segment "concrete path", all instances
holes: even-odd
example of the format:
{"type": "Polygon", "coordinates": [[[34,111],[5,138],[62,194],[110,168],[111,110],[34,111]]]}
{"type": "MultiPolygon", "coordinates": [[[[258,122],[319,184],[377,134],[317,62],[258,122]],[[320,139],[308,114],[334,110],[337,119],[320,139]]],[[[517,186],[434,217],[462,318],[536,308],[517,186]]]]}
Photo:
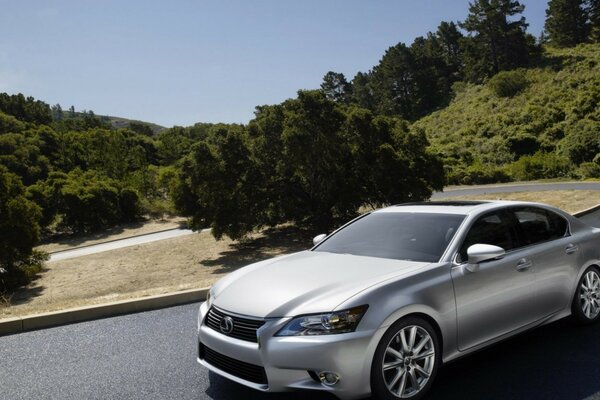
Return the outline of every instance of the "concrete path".
{"type": "Polygon", "coordinates": [[[187,229],[174,229],[165,231],[143,235],[124,239],[87,246],[74,249],[51,253],[49,262],[57,261],[103,252],[146,243],[188,235],[194,233],[194,231],[187,229]]]}

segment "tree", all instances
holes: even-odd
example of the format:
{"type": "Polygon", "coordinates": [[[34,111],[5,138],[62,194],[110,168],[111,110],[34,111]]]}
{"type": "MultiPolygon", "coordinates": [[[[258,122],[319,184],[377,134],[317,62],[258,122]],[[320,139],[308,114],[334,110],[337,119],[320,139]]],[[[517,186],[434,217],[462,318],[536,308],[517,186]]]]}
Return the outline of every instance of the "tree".
{"type": "Polygon", "coordinates": [[[436,34],[438,41],[440,54],[446,65],[449,75],[453,77],[453,81],[462,80],[464,65],[461,43],[464,37],[454,22],[450,22],[442,21],[438,27],[436,34]]]}
{"type": "Polygon", "coordinates": [[[330,71],[325,74],[325,75],[321,84],[321,89],[325,94],[328,99],[333,101],[338,102],[344,103],[349,101],[351,97],[351,84],[347,82],[344,74],[330,71]]]}
{"type": "Polygon", "coordinates": [[[590,29],[591,33],[590,38],[594,43],[600,42],[600,0],[588,0],[589,8],[590,29]]]}
{"type": "Polygon", "coordinates": [[[587,41],[590,30],[588,11],[586,5],[586,0],[550,0],[546,12],[545,30],[548,32],[550,44],[559,47],[571,47],[587,41]]]}
{"type": "Polygon", "coordinates": [[[415,101],[417,92],[416,69],[416,65],[413,53],[405,44],[400,43],[395,46],[391,47],[387,50],[379,63],[373,70],[373,76],[372,83],[377,101],[376,111],[386,115],[398,115],[406,119],[414,119],[417,115],[415,101]]]}
{"type": "Polygon", "coordinates": [[[527,24],[524,16],[514,21],[509,18],[522,13],[525,7],[517,1],[509,0],[475,0],[469,7],[469,14],[464,22],[459,25],[470,33],[463,41],[463,47],[465,54],[465,75],[471,81],[478,82],[501,71],[527,65],[530,57],[535,39],[526,33],[527,24]]]}
{"type": "Polygon", "coordinates": [[[370,72],[366,73],[358,72],[352,81],[352,102],[356,104],[361,107],[366,108],[370,110],[374,110],[376,106],[376,102],[372,85],[372,73],[370,72]]]}
{"type": "Polygon", "coordinates": [[[41,265],[45,257],[41,254],[33,251],[33,246],[39,241],[40,229],[38,223],[40,216],[40,210],[37,205],[25,197],[25,190],[18,176],[10,172],[0,165],[0,293],[12,290],[17,286],[26,283],[41,269],[41,265]]]}
{"type": "Polygon", "coordinates": [[[227,126],[211,131],[207,138],[194,145],[193,150],[183,161],[178,183],[173,191],[177,209],[182,213],[192,217],[191,224],[194,229],[210,226],[216,238],[225,235],[238,239],[260,226],[272,226],[284,222],[294,222],[298,226],[321,232],[326,231],[356,215],[362,204],[381,204],[424,199],[430,196],[432,190],[441,188],[444,179],[440,162],[426,150],[427,142],[422,132],[409,132],[407,123],[396,117],[375,117],[371,111],[353,106],[342,106],[326,97],[323,91],[298,91],[298,97],[278,105],[257,107],[256,116],[246,128],[227,126]]]}
{"type": "Polygon", "coordinates": [[[6,93],[0,93],[0,111],[13,116],[22,121],[35,123],[36,124],[49,124],[52,120],[52,116],[50,107],[42,101],[36,100],[32,97],[26,97],[20,93],[16,95],[9,95],[6,93]]]}
{"type": "Polygon", "coordinates": [[[258,207],[264,189],[256,179],[258,175],[256,165],[250,154],[247,138],[244,131],[230,127],[221,127],[216,133],[213,141],[206,140],[195,144],[190,154],[185,158],[181,169],[180,182],[175,191],[175,204],[179,211],[191,216],[190,225],[194,230],[210,226],[215,237],[220,238],[225,234],[235,239],[260,226],[264,207],[258,207]]]}
{"type": "Polygon", "coordinates": [[[57,102],[57,104],[51,107],[52,115],[53,120],[62,120],[64,117],[63,111],[61,106],[57,102]]]}

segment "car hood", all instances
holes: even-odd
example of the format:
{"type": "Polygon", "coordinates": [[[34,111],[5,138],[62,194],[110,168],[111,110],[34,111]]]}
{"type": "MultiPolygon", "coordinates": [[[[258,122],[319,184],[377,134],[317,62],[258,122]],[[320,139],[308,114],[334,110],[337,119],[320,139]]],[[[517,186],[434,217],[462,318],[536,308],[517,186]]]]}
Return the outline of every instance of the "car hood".
{"type": "Polygon", "coordinates": [[[324,252],[306,251],[260,262],[237,270],[215,284],[212,289],[213,304],[224,310],[243,315],[258,317],[281,317],[332,311],[344,301],[371,286],[388,279],[407,274],[429,265],[429,263],[368,257],[324,252]]]}

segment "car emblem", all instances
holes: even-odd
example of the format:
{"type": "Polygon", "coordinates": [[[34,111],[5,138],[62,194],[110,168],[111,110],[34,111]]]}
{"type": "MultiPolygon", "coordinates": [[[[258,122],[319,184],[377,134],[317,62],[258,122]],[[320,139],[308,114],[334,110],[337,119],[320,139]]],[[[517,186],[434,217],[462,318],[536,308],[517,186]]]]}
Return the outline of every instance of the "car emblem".
{"type": "Polygon", "coordinates": [[[233,319],[230,316],[226,316],[220,320],[220,331],[225,334],[229,334],[233,331],[234,325],[233,319]]]}

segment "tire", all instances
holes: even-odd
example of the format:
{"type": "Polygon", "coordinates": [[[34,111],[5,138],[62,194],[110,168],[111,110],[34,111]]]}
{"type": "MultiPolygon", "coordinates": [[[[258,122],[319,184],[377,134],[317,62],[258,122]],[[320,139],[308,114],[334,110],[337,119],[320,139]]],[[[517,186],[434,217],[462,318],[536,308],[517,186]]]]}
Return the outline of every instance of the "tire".
{"type": "Polygon", "coordinates": [[[600,319],[600,269],[595,266],[590,266],[583,274],[577,286],[572,304],[572,314],[574,321],[580,324],[590,324],[596,322],[600,319]]]}
{"type": "Polygon", "coordinates": [[[375,398],[382,400],[396,400],[402,398],[417,400],[424,397],[432,385],[441,361],[441,354],[438,335],[431,325],[426,320],[416,317],[408,317],[399,320],[391,326],[382,338],[376,349],[371,370],[371,390],[375,398]]]}

